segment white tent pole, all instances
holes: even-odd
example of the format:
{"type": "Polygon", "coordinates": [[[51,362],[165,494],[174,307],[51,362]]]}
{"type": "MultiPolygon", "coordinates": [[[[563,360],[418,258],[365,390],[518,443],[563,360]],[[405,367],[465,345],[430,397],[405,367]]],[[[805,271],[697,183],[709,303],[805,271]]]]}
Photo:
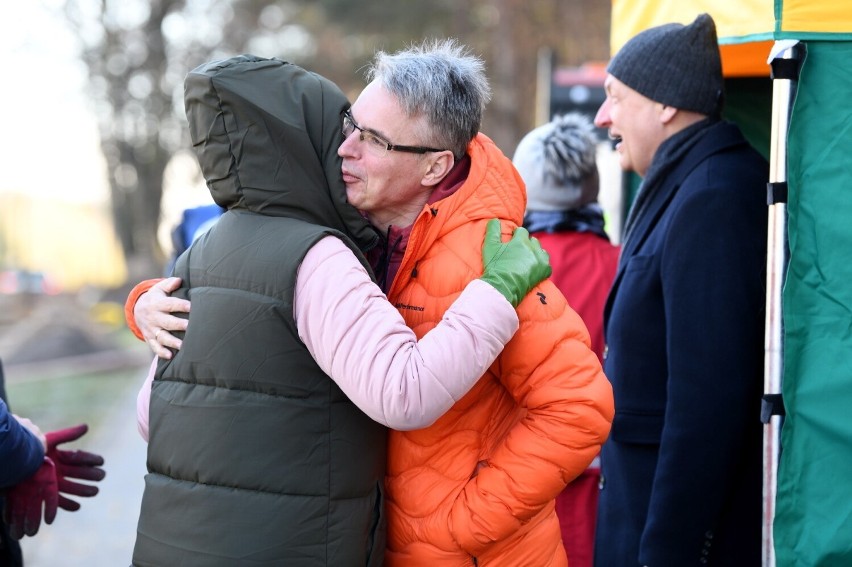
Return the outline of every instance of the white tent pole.
{"type": "MultiPolygon", "coordinates": [[[[765,348],[764,393],[771,396],[781,393],[783,374],[783,360],[782,313],[781,296],[786,264],[786,199],[770,199],[768,215],[768,231],[765,348]]],[[[773,532],[782,415],[770,415],[764,432],[763,451],[763,540],[762,567],[776,567],[773,532]]],[[[787,134],[792,103],[796,83],[791,79],[774,77],[771,134],[770,169],[770,185],[787,183],[787,134]]],[[[785,59],[792,58],[793,45],[787,45],[776,57],[785,59]]]]}

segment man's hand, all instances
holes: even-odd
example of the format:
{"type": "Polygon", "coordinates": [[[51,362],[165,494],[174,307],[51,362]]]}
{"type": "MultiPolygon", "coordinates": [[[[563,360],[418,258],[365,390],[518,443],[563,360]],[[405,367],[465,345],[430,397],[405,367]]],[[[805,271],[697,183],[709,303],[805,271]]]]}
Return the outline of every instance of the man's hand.
{"type": "Polygon", "coordinates": [[[170,348],[178,350],[183,342],[169,331],[185,331],[188,323],[187,319],[172,315],[173,312],[190,312],[190,302],[182,299],[170,297],[170,294],[180,287],[181,278],[171,277],[157,283],[147,292],[141,295],[136,303],[133,313],[135,321],[145,340],[155,355],[164,359],[170,359],[172,355],[170,348]]]}
{"type": "Polygon", "coordinates": [[[54,463],[46,456],[42,465],[32,476],[8,490],[6,494],[6,502],[4,512],[4,519],[9,528],[9,534],[16,539],[21,539],[24,535],[33,536],[38,532],[42,518],[42,508],[44,509],[43,516],[45,524],[52,523],[56,515],[58,503],[58,485],[54,463]]]}
{"type": "Polygon", "coordinates": [[[80,508],[80,504],[74,500],[67,498],[64,494],[86,497],[92,497],[98,493],[98,487],[91,485],[67,480],[70,478],[95,481],[103,480],[106,472],[100,467],[104,462],[103,458],[99,455],[83,451],[58,450],[58,445],[76,440],[83,436],[88,430],[87,425],[83,424],[77,426],[47,433],[46,437],[48,446],[47,455],[55,464],[59,495],[58,500],[58,506],[68,511],[75,511],[80,508]]]}
{"type": "Polygon", "coordinates": [[[482,250],[483,254],[483,274],[480,279],[493,286],[516,308],[532,288],[550,275],[552,271],[549,262],[549,257],[536,238],[530,238],[528,231],[522,227],[517,227],[508,243],[502,241],[500,220],[493,219],[488,222],[482,250]]]}

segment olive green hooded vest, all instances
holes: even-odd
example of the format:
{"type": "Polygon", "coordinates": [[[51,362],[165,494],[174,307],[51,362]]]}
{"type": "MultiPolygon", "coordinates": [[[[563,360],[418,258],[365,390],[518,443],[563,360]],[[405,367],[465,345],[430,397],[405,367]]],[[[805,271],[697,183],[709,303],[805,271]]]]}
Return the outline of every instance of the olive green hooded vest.
{"type": "Polygon", "coordinates": [[[376,232],[346,200],[337,151],[341,138],[341,113],[349,104],[339,89],[326,79],[285,62],[246,55],[201,66],[187,75],[185,97],[191,136],[215,202],[228,209],[214,227],[179,258],[174,271],[184,282],[177,295],[191,299],[192,309],[182,347],[170,361],[161,361],[151,393],[148,468],[133,560],[139,566],[348,566],[381,565],[384,549],[383,487],[386,429],[366,417],[316,364],[299,338],[292,313],[297,269],[308,250],[328,233],[340,237],[367,266],[360,251],[376,244],[376,232]]]}

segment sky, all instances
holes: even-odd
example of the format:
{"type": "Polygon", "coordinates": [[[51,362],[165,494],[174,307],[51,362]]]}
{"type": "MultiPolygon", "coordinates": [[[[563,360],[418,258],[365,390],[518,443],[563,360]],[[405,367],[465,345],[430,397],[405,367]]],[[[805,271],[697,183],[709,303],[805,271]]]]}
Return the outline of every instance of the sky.
{"type": "Polygon", "coordinates": [[[55,199],[83,202],[104,202],[108,195],[101,156],[98,147],[97,125],[92,110],[86,103],[83,87],[85,78],[83,65],[76,58],[76,42],[61,20],[52,14],[61,7],[61,0],[28,0],[17,2],[4,2],[0,8],[0,51],[4,56],[0,87],[0,108],[3,112],[0,145],[4,174],[0,177],[0,193],[10,191],[40,194],[55,199]]]}

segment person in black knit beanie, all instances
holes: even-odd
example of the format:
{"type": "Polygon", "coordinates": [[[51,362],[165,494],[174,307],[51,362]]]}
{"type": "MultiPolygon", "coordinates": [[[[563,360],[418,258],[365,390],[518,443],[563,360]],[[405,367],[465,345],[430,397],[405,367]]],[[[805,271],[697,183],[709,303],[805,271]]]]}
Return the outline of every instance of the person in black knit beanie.
{"type": "Polygon", "coordinates": [[[606,98],[594,121],[615,140],[620,166],[643,177],[625,224],[617,273],[604,310],[605,373],[613,385],[616,413],[610,436],[601,451],[601,476],[595,547],[596,567],[643,565],[651,567],[691,565],[754,567],[761,565],[762,521],[762,430],[760,411],[763,382],[766,241],[768,216],[765,193],[769,165],[749,144],[735,125],[720,118],[724,100],[722,66],[715,25],[710,15],[702,14],[689,24],[671,23],[647,29],[629,40],[609,62],[605,84],[606,98]]]}

